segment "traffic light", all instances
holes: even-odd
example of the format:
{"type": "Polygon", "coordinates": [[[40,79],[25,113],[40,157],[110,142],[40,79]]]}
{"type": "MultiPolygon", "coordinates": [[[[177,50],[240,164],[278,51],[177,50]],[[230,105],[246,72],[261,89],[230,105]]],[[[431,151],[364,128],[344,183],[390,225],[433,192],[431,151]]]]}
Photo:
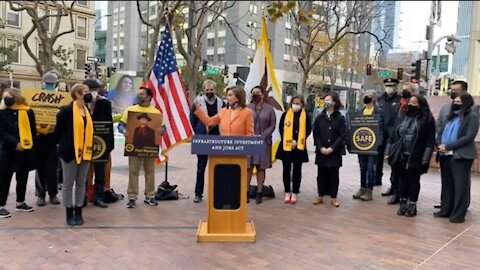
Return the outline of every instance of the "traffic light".
{"type": "Polygon", "coordinates": [[[367,64],[366,67],[366,75],[369,76],[372,74],[372,68],[371,64],[367,64]]]}
{"type": "Polygon", "coordinates": [[[207,60],[203,60],[202,63],[202,67],[203,71],[206,71],[207,69],[207,64],[208,64],[207,60]]]}
{"type": "Polygon", "coordinates": [[[411,76],[411,79],[416,79],[418,81],[420,80],[421,70],[421,60],[417,60],[416,62],[412,62],[411,67],[412,65],[411,74],[414,76],[411,76]]]}
{"type": "Polygon", "coordinates": [[[85,78],[87,78],[87,76],[91,73],[92,69],[90,63],[85,63],[85,78]]]}
{"type": "Polygon", "coordinates": [[[438,92],[440,90],[441,86],[441,78],[440,78],[436,80],[435,83],[435,88],[438,92]]]}
{"type": "Polygon", "coordinates": [[[228,76],[229,68],[229,66],[227,65],[225,65],[224,70],[223,72],[224,76],[228,76]]]}
{"type": "Polygon", "coordinates": [[[397,78],[400,82],[403,78],[403,68],[397,68],[397,78]]]}
{"type": "Polygon", "coordinates": [[[107,77],[111,77],[112,74],[116,72],[116,67],[108,67],[107,70],[107,77]]]}

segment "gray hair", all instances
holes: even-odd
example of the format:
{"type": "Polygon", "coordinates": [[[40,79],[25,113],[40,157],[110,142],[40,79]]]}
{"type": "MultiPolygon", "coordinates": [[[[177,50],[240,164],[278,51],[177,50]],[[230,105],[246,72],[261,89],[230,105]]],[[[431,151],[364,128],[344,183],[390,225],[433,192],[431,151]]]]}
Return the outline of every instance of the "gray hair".
{"type": "Polygon", "coordinates": [[[414,84],[410,82],[405,82],[402,86],[403,89],[403,86],[406,86],[411,89],[411,91],[412,95],[417,94],[418,94],[418,89],[417,85],[414,84]]]}
{"type": "Polygon", "coordinates": [[[363,95],[364,97],[368,95],[369,96],[373,98],[375,102],[377,100],[378,96],[376,90],[366,90],[363,95]]]}
{"type": "Polygon", "coordinates": [[[212,80],[208,79],[204,81],[202,85],[202,87],[204,90],[207,85],[212,86],[216,89],[216,83],[212,80]]]}

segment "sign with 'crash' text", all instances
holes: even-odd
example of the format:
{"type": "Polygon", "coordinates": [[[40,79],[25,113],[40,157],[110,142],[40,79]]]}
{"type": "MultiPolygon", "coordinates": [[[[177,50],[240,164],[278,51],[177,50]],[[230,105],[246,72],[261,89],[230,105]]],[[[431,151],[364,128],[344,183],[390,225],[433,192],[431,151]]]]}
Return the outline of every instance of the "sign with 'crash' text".
{"type": "Polygon", "coordinates": [[[37,124],[52,125],[56,125],[56,115],[61,107],[69,104],[72,100],[70,93],[66,92],[52,91],[41,90],[35,89],[22,89],[22,93],[26,100],[28,104],[34,112],[37,124]]]}

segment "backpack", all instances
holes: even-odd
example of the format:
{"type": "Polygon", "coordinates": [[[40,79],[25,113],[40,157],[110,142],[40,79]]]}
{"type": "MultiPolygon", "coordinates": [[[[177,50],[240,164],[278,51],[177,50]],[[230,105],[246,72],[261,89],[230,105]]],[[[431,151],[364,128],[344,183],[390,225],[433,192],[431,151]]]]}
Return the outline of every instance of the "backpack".
{"type": "MultiPolygon", "coordinates": [[[[275,198],[275,194],[272,186],[270,185],[264,185],[262,191],[262,197],[271,198],[275,198]]],[[[250,185],[248,190],[248,194],[249,198],[255,198],[257,194],[257,186],[253,185],[250,185]]]]}
{"type": "Polygon", "coordinates": [[[119,200],[123,200],[124,199],[124,195],[122,194],[116,194],[114,190],[112,189],[105,191],[104,197],[104,201],[107,203],[111,203],[115,202],[119,200]]]}
{"type": "Polygon", "coordinates": [[[170,185],[170,183],[166,180],[159,185],[155,194],[155,198],[158,200],[178,200],[179,198],[179,194],[177,190],[176,191],[177,185],[170,185]]]}

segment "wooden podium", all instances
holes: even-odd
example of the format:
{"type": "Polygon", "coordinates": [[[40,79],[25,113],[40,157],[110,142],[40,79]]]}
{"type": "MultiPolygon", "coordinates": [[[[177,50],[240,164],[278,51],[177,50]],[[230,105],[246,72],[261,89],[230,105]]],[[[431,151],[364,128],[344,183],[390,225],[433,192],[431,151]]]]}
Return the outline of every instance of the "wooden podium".
{"type": "Polygon", "coordinates": [[[263,139],[259,137],[213,136],[195,135],[192,140],[192,154],[209,155],[208,166],[208,187],[207,204],[208,206],[207,221],[200,221],[197,232],[197,242],[255,242],[256,234],[253,221],[246,221],[247,177],[247,156],[252,155],[262,155],[263,151],[263,139]]]}

